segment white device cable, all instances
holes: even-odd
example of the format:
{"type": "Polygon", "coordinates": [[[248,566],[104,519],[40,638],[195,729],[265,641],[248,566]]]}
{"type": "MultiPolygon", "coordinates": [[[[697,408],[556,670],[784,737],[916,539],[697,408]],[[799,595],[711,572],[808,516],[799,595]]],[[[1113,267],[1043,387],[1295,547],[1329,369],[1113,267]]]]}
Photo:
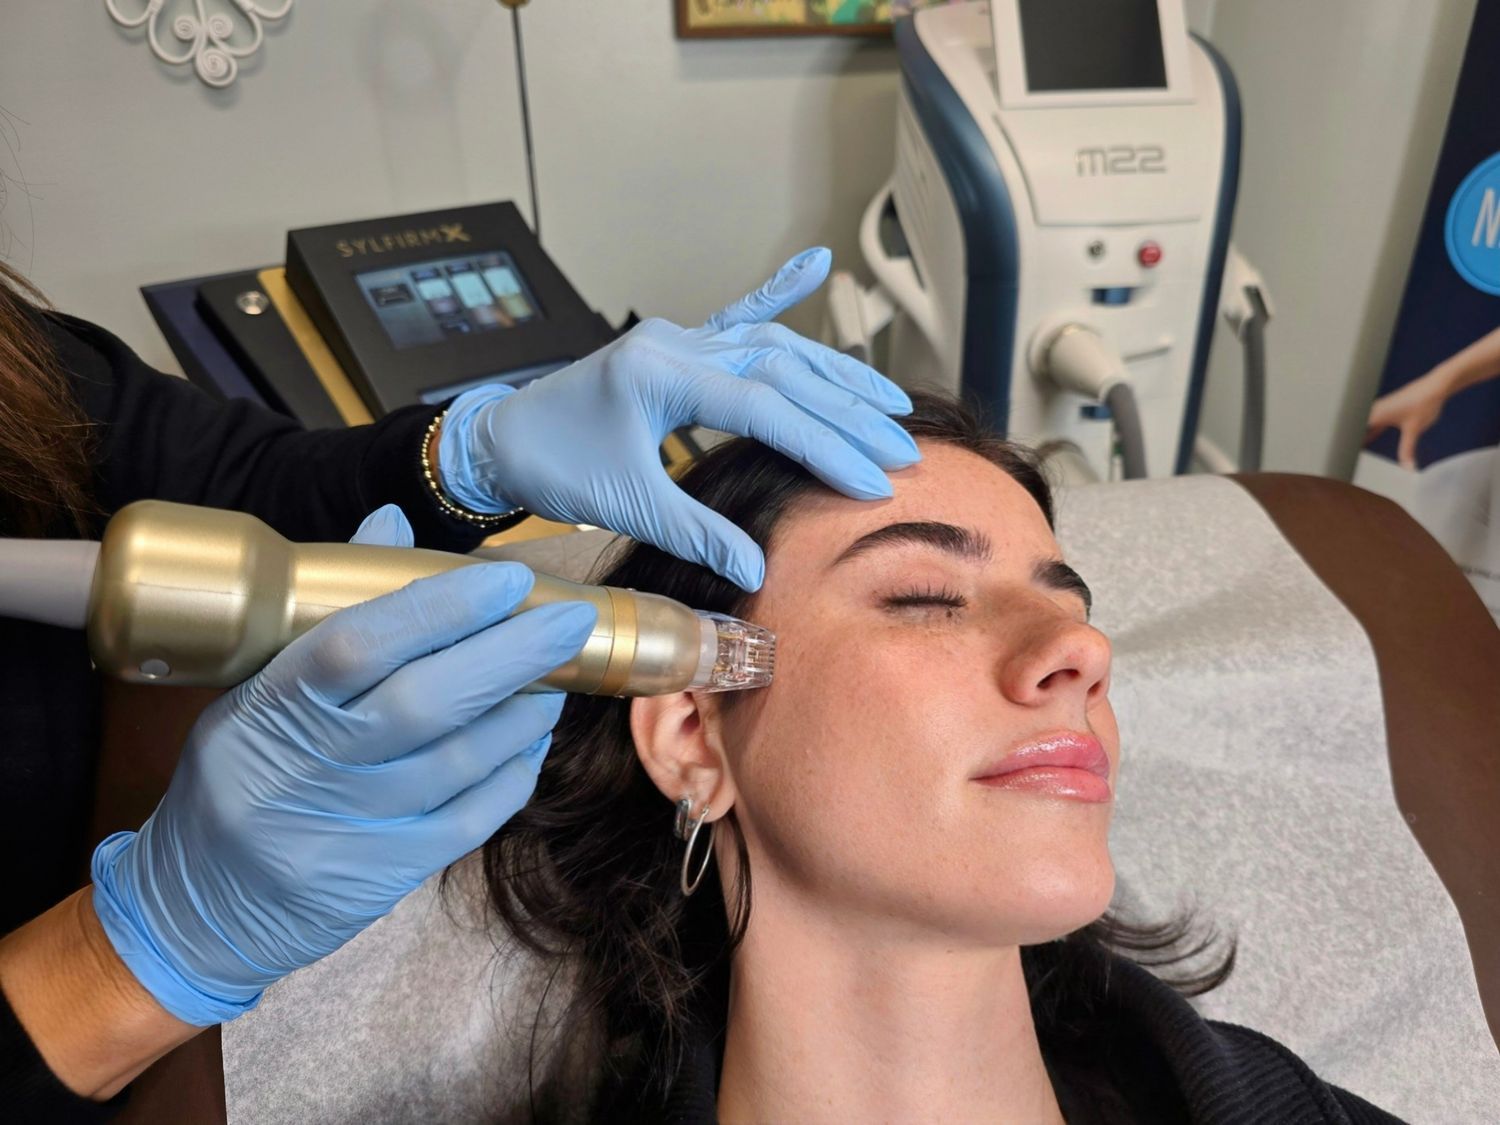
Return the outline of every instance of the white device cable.
{"type": "Polygon", "coordinates": [[[927,340],[934,341],[942,338],[941,318],[934,298],[924,285],[912,256],[897,257],[888,252],[881,240],[880,231],[881,216],[893,197],[893,185],[889,180],[867,206],[861,220],[859,235],[861,251],[880,288],[887,294],[881,300],[899,306],[912,320],[927,340]]]}
{"type": "Polygon", "coordinates": [[[100,543],[80,540],[29,540],[0,538],[0,617],[9,617],[72,629],[84,628],[100,543]]]}
{"type": "Polygon", "coordinates": [[[1247,473],[1261,470],[1263,452],[1266,400],[1265,325],[1270,315],[1260,290],[1257,286],[1247,286],[1244,294],[1253,312],[1243,321],[1241,332],[1244,354],[1244,392],[1240,452],[1240,469],[1247,473]]]}
{"type": "Polygon", "coordinates": [[[1266,403],[1266,367],[1265,326],[1273,314],[1263,290],[1258,284],[1245,284],[1232,301],[1226,302],[1224,317],[1242,344],[1243,364],[1242,414],[1238,464],[1214,441],[1202,433],[1195,434],[1194,455],[1199,464],[1209,472],[1219,474],[1261,471],[1263,458],[1266,403]]]}
{"type": "Polygon", "coordinates": [[[1125,479],[1140,479],[1147,476],[1145,443],[1140,414],[1133,388],[1120,357],[1093,329],[1075,322],[1064,325],[1050,336],[1039,352],[1039,373],[1049,378],[1063,389],[1103,403],[1109,408],[1121,456],[1125,479]]]}
{"type": "Polygon", "coordinates": [[[1218,444],[1201,432],[1194,437],[1193,456],[1197,465],[1209,473],[1219,475],[1233,474],[1238,471],[1238,466],[1218,444]]]}
{"type": "MultiPolygon", "coordinates": [[[[1258,269],[1231,243],[1225,262],[1219,313],[1242,344],[1244,378],[1239,467],[1239,471],[1258,471],[1261,467],[1264,443],[1266,390],[1265,325],[1275,314],[1264,279],[1258,269]]],[[[1228,458],[1200,434],[1195,446],[1201,460],[1216,472],[1235,471],[1232,462],[1226,470],[1219,465],[1228,458]]]]}
{"type": "Polygon", "coordinates": [[[1144,435],[1140,414],[1133,387],[1127,382],[1120,382],[1112,385],[1103,401],[1109,409],[1120,451],[1124,479],[1144,479],[1148,476],[1144,435]]]}

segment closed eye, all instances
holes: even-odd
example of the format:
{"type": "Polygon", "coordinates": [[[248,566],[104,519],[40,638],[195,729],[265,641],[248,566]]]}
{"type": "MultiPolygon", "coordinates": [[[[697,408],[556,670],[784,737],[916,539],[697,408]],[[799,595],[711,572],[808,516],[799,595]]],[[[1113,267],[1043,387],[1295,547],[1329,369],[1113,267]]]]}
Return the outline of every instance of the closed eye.
{"type": "Polygon", "coordinates": [[[961,609],[967,605],[967,599],[960,593],[944,588],[936,588],[928,586],[920,589],[914,588],[910,590],[888,596],[882,601],[886,607],[896,609],[929,606],[938,606],[953,609],[961,609]]]}

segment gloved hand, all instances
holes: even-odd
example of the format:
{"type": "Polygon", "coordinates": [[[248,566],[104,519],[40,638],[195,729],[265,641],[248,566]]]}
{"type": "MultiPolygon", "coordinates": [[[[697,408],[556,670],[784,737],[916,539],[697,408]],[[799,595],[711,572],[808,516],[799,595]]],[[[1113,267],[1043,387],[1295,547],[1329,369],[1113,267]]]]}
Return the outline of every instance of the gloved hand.
{"type": "Polygon", "coordinates": [[[606,527],[717,571],[749,591],[759,589],[765,573],[762,551],[739,527],[683,494],[660,465],[659,444],[671,431],[690,422],[757,439],[801,463],[827,484],[855,498],[889,497],[892,487],[882,471],[919,461],[916,443],[885,414],[910,412],[910,400],[899,388],[864,364],[768,322],[815,290],[827,275],[831,255],[819,247],[794,257],[761,289],[719,312],[700,328],[685,329],[663,320],[647,320],[615,342],[559,372],[522,387],[484,386],[457,397],[444,418],[438,456],[443,486],[458,502],[475,511],[502,512],[518,506],[550,520],[606,527]]]}
{"type": "MultiPolygon", "coordinates": [[[[509,616],[533,585],[531,571],[517,563],[462,567],[333,614],[286,648],[257,675],[210,705],[192,730],[165,797],[139,832],[117,833],[93,854],[94,907],[111,942],[141,984],[174,1016],[198,1026],[221,1022],[250,1009],[271,982],[332,952],[385,913],[429,875],[479,846],[528,800],[565,697],[560,693],[513,694],[578,654],[595,623],[596,611],[586,603],[554,604],[509,616]]],[[[354,541],[410,546],[412,532],[398,509],[388,505],[365,520],[354,541]]]]}

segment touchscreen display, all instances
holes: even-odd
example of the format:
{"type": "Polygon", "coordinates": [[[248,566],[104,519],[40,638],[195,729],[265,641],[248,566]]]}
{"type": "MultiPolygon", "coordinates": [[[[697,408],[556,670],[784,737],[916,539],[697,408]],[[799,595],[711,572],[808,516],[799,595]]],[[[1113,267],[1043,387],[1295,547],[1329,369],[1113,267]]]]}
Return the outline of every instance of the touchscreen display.
{"type": "Polygon", "coordinates": [[[1168,86],[1157,0],[1018,0],[1027,85],[1030,93],[1160,88],[1168,86]]]}
{"type": "Polygon", "coordinates": [[[541,318],[543,313],[509,253],[498,252],[442,259],[356,274],[356,280],[396,350],[436,343],[477,332],[507,328],[541,318]]]}

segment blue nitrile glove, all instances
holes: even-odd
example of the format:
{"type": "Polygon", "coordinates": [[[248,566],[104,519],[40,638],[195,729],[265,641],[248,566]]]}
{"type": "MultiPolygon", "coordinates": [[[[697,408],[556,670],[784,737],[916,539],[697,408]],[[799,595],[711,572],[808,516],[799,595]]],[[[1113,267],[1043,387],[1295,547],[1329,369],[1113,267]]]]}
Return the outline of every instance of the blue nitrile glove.
{"type": "Polygon", "coordinates": [[[859,499],[891,496],[891,484],[882,471],[914,463],[920,456],[911,437],[886,414],[910,412],[910,399],[894,384],[864,364],[768,321],[808,296],[825,279],[832,255],[819,247],[792,258],[763,288],[719,312],[700,328],[685,329],[663,320],[647,320],[618,340],[563,370],[516,389],[498,386],[479,387],[456,398],[443,423],[439,449],[440,474],[448,494],[473,511],[502,512],[518,506],[547,519],[605,527],[711,568],[748,590],[759,589],[765,572],[762,551],[739,527],[683,494],[660,465],[659,444],[671,431],[690,423],[755,438],[801,463],[830,486],[859,499]]]}
{"type": "MultiPolygon", "coordinates": [[[[428,876],[479,846],[529,799],[565,697],[560,693],[513,694],[577,654],[595,623],[596,610],[585,603],[554,604],[509,616],[533,585],[531,571],[517,563],[464,566],[329,616],[271,661],[263,671],[213,703],[196,722],[163,801],[138,833],[118,833],[101,843],[93,856],[94,907],[113,946],[142,985],[175,1017],[199,1026],[225,1021],[253,1007],[268,984],[330,953],[382,916],[428,876]]],[[[411,531],[400,511],[389,505],[366,520],[354,541],[410,546],[411,531]]]]}

